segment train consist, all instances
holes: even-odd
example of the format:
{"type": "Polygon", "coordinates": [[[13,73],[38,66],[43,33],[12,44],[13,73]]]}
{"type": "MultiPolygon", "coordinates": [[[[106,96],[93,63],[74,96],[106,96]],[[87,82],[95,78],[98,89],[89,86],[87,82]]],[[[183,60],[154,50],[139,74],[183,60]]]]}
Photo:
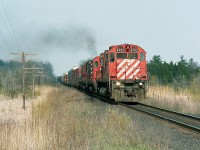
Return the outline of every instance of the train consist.
{"type": "Polygon", "coordinates": [[[86,61],[78,67],[73,68],[66,74],[62,78],[63,82],[68,85],[75,87],[81,90],[89,91],[97,94],[111,98],[115,101],[126,102],[137,102],[141,101],[146,98],[147,85],[148,75],[147,77],[146,54],[145,50],[140,47],[136,45],[130,44],[124,44],[120,45],[114,45],[109,47],[109,50],[106,50],[102,53],[91,60],[86,61]]]}

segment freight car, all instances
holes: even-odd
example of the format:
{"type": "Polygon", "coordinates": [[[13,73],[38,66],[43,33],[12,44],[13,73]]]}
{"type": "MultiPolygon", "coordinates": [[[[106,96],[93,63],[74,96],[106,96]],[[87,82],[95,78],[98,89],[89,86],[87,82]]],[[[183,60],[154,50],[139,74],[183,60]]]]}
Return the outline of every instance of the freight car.
{"type": "Polygon", "coordinates": [[[83,90],[93,92],[103,96],[109,97],[115,101],[130,102],[137,102],[141,101],[146,98],[147,84],[148,77],[147,75],[146,58],[146,54],[145,50],[140,47],[136,45],[130,44],[122,44],[120,45],[114,45],[109,47],[109,50],[105,50],[103,53],[91,60],[89,60],[84,63],[78,68],[74,68],[68,72],[68,83],[73,86],[78,87],[83,90]],[[78,76],[78,78],[75,77],[78,76]]]}

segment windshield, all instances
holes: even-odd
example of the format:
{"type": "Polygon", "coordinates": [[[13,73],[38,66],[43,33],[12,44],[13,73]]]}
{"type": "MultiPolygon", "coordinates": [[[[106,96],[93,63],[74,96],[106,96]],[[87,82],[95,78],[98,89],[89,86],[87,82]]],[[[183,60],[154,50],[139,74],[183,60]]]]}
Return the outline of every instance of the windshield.
{"type": "Polygon", "coordinates": [[[136,53],[129,53],[128,55],[128,59],[138,59],[138,54],[136,53]]]}
{"type": "Polygon", "coordinates": [[[117,53],[117,58],[121,58],[126,59],[127,57],[127,53],[117,53]]]}

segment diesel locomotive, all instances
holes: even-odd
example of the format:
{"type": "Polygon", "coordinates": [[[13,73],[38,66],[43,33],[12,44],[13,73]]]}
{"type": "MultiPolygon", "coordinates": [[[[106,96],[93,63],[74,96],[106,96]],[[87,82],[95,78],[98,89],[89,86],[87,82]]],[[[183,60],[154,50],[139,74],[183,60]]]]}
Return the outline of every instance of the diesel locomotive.
{"type": "Polygon", "coordinates": [[[109,47],[109,50],[105,50],[104,52],[92,59],[85,62],[78,67],[73,68],[66,74],[63,77],[66,84],[76,87],[81,90],[89,91],[113,99],[114,101],[125,102],[140,102],[146,98],[147,86],[148,77],[147,70],[146,55],[146,51],[142,48],[136,45],[132,44],[122,44],[120,45],[114,45],[109,47]]]}

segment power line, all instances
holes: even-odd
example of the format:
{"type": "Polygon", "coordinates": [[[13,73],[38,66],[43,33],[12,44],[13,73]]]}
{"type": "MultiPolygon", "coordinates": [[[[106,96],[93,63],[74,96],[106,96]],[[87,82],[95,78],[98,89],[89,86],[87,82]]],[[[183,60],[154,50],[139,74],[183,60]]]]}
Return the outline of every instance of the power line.
{"type": "Polygon", "coordinates": [[[9,23],[7,23],[2,12],[0,12],[0,15],[2,19],[3,23],[4,26],[8,33],[8,34],[10,37],[12,41],[13,42],[9,42],[13,44],[10,44],[17,49],[21,49],[20,48],[17,43],[15,38],[11,32],[13,32],[10,25],[10,29],[9,27],[9,23]]]}
{"type": "Polygon", "coordinates": [[[9,46],[9,43],[6,39],[2,31],[0,29],[0,35],[1,33],[2,40],[4,43],[4,44],[7,48],[7,49],[11,50],[9,46]]]}
{"type": "MultiPolygon", "coordinates": [[[[10,19],[12,24],[15,24],[15,26],[18,32],[16,33],[18,33],[18,37],[22,37],[17,40],[20,40],[21,45],[23,49],[27,49],[26,45],[24,41],[23,39],[22,41],[23,36],[22,33],[22,29],[19,24],[19,23],[15,18],[15,22],[13,19],[12,13],[11,12],[10,19]]],[[[6,8],[11,8],[9,9],[14,10],[13,3],[12,4],[11,0],[9,0],[9,6],[11,6],[6,8]]],[[[25,32],[24,29],[23,31],[25,32]]]]}
{"type": "MultiPolygon", "coordinates": [[[[14,45],[10,43],[7,39],[3,32],[0,30],[0,35],[4,44],[7,48],[9,50],[10,50],[11,53],[11,49],[12,50],[16,48],[12,46],[14,45]]],[[[2,27],[1,29],[3,29],[2,27]]]]}
{"type": "Polygon", "coordinates": [[[9,45],[12,45],[12,47],[17,48],[17,46],[10,31],[4,18],[2,13],[0,11],[0,16],[1,16],[5,27],[8,32],[8,34],[13,42],[13,43],[9,45]]]}
{"type": "Polygon", "coordinates": [[[8,14],[6,10],[4,5],[3,0],[1,0],[2,5],[5,12],[6,17],[7,17],[8,22],[13,33],[15,39],[18,46],[18,49],[19,47],[22,51],[22,48],[19,42],[14,29],[12,25],[8,14]]]}

